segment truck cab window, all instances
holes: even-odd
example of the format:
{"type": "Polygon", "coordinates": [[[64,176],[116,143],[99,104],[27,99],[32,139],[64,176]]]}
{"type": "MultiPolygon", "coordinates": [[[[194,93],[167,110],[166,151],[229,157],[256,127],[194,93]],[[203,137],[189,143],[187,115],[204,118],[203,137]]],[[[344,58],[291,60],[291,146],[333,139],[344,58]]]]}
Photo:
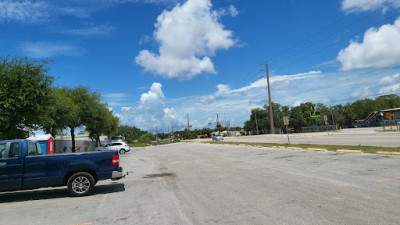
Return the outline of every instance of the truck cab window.
{"type": "Polygon", "coordinates": [[[40,154],[38,152],[38,150],[35,143],[31,142],[29,142],[28,145],[28,153],[29,157],[31,155],[36,155],[40,154]]]}
{"type": "Polygon", "coordinates": [[[2,143],[1,145],[0,143],[0,158],[6,158],[5,155],[6,147],[6,143],[2,143]]]}
{"type": "Polygon", "coordinates": [[[17,158],[19,157],[20,147],[19,143],[17,142],[12,143],[10,144],[9,153],[8,157],[11,158],[17,158]]]}

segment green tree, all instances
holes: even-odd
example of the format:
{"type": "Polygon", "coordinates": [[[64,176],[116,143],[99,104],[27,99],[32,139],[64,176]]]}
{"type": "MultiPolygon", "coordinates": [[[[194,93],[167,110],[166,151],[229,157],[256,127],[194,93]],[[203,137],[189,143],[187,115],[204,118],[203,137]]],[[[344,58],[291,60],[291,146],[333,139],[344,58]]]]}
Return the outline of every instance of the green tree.
{"type": "Polygon", "coordinates": [[[124,125],[118,127],[116,132],[113,133],[113,135],[118,136],[116,135],[124,136],[126,141],[126,142],[131,143],[133,142],[143,135],[147,133],[146,131],[143,131],[138,128],[124,125]]]}
{"type": "Polygon", "coordinates": [[[100,136],[103,134],[109,135],[117,130],[119,121],[112,113],[113,112],[108,109],[107,105],[98,101],[96,101],[91,104],[90,111],[86,116],[88,116],[84,124],[86,129],[89,133],[90,138],[95,139],[96,143],[96,147],[100,145],[100,136]]]}
{"type": "Polygon", "coordinates": [[[267,114],[266,110],[259,108],[254,108],[256,109],[252,109],[251,112],[250,118],[249,120],[245,122],[244,128],[246,131],[250,131],[253,134],[257,134],[257,130],[259,134],[260,133],[263,133],[267,127],[269,120],[265,119],[267,118],[267,114]]]}
{"type": "Polygon", "coordinates": [[[68,127],[68,125],[73,124],[77,120],[78,116],[78,107],[68,95],[66,89],[67,88],[52,88],[50,92],[49,104],[48,104],[44,113],[40,116],[40,120],[39,125],[45,132],[50,134],[54,137],[60,132],[64,129],[68,127]]]}
{"type": "MultiPolygon", "coordinates": [[[[251,112],[250,119],[244,123],[244,128],[246,131],[250,131],[254,134],[258,132],[257,131],[258,129],[259,133],[269,133],[270,131],[270,116],[269,107],[268,105],[264,105],[264,106],[261,110],[260,108],[252,109],[251,112]]],[[[283,129],[284,127],[283,120],[283,116],[291,114],[290,113],[290,111],[289,106],[281,106],[280,104],[276,103],[272,103],[273,112],[274,126],[276,128],[283,129]]]]}
{"type": "MultiPolygon", "coordinates": [[[[281,106],[280,104],[272,102],[273,113],[274,127],[280,129],[284,130],[284,124],[283,117],[285,116],[289,116],[290,112],[289,110],[289,106],[281,106]]],[[[266,112],[266,126],[270,131],[270,120],[269,107],[266,105],[264,105],[264,108],[266,112]]]]}
{"type": "Polygon", "coordinates": [[[155,137],[154,135],[150,133],[145,133],[147,134],[144,134],[138,138],[138,142],[141,143],[150,144],[154,139],[155,141],[155,137]]]}
{"type": "Polygon", "coordinates": [[[48,96],[49,90],[53,81],[53,77],[49,76],[48,73],[47,63],[44,61],[39,62],[31,60],[27,58],[12,58],[14,59],[0,57],[0,139],[8,139],[25,138],[29,135],[27,128],[37,128],[40,115],[44,113],[45,107],[48,101],[48,96]]]}
{"type": "Polygon", "coordinates": [[[291,109],[289,125],[294,128],[295,132],[300,132],[302,131],[302,127],[308,126],[312,126],[313,124],[313,118],[310,116],[314,113],[314,109],[315,105],[314,104],[310,102],[305,102],[307,103],[303,103],[298,106],[294,107],[291,109]]]}
{"type": "Polygon", "coordinates": [[[66,126],[70,129],[72,141],[72,151],[75,152],[75,129],[84,125],[87,126],[91,126],[91,124],[96,122],[94,117],[93,117],[98,109],[98,104],[100,104],[100,95],[96,92],[92,92],[89,87],[81,86],[77,86],[79,87],[71,88],[63,87],[62,89],[69,98],[72,99],[73,104],[78,108],[77,117],[73,120],[66,121],[66,126]]]}
{"type": "Polygon", "coordinates": [[[396,108],[400,107],[400,98],[398,95],[392,94],[390,95],[386,95],[377,97],[375,100],[376,110],[380,110],[396,108]]]}
{"type": "Polygon", "coordinates": [[[223,131],[224,128],[223,128],[221,124],[217,124],[214,130],[219,133],[223,131]]]}

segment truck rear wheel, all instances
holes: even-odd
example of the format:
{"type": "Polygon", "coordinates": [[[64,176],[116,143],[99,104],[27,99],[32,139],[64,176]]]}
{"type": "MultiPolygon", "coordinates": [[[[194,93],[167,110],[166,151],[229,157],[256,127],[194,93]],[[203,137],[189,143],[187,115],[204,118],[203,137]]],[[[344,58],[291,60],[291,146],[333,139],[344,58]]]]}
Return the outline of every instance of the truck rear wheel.
{"type": "Polygon", "coordinates": [[[74,174],[69,178],[67,183],[68,191],[72,196],[79,197],[84,196],[88,194],[93,190],[95,183],[95,181],[92,175],[86,172],[79,172],[74,174]]]}

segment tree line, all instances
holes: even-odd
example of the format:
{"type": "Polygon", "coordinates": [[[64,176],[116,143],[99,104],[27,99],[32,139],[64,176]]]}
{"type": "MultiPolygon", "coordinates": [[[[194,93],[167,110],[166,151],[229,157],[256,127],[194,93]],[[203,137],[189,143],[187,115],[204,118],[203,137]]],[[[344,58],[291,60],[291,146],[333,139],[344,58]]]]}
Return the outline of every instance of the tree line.
{"type": "Polygon", "coordinates": [[[49,69],[46,61],[35,61],[28,58],[18,58],[0,57],[0,139],[23,139],[29,137],[29,131],[40,129],[54,136],[69,128],[72,139],[72,150],[75,151],[75,133],[77,128],[84,127],[89,134],[89,137],[96,141],[96,146],[100,145],[100,136],[123,135],[129,143],[148,133],[135,127],[123,126],[119,126],[119,120],[109,109],[107,104],[102,102],[100,94],[85,86],[69,87],[57,87],[53,86],[54,79],[49,73],[49,69]]]}
{"type": "MultiPolygon", "coordinates": [[[[387,109],[396,108],[400,107],[400,97],[395,94],[379,96],[375,99],[369,99],[369,98],[352,102],[345,105],[340,104],[332,106],[327,106],[321,103],[315,104],[311,102],[307,102],[294,107],[284,106],[277,103],[272,103],[274,126],[279,129],[285,130],[283,119],[284,115],[289,117],[289,127],[295,131],[293,132],[302,132],[302,127],[313,126],[314,122],[314,118],[310,117],[315,113],[321,116],[317,120],[319,125],[325,125],[324,115],[327,115],[329,125],[337,125],[340,127],[344,128],[352,126],[357,120],[363,120],[372,112],[387,109]]],[[[261,133],[269,133],[270,122],[269,115],[269,107],[265,104],[262,108],[255,108],[251,110],[250,118],[244,123],[244,129],[255,134],[257,130],[261,133]]]]}

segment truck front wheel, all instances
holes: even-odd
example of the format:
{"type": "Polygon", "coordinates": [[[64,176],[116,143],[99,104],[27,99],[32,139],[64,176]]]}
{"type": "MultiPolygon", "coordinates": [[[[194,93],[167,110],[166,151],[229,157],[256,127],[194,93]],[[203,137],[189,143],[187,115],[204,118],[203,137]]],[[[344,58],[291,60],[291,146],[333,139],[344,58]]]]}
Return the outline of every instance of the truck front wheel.
{"type": "Polygon", "coordinates": [[[92,175],[86,172],[79,172],[74,174],[69,178],[67,183],[68,191],[72,196],[79,197],[84,196],[88,194],[93,190],[95,183],[95,181],[92,175]]]}

